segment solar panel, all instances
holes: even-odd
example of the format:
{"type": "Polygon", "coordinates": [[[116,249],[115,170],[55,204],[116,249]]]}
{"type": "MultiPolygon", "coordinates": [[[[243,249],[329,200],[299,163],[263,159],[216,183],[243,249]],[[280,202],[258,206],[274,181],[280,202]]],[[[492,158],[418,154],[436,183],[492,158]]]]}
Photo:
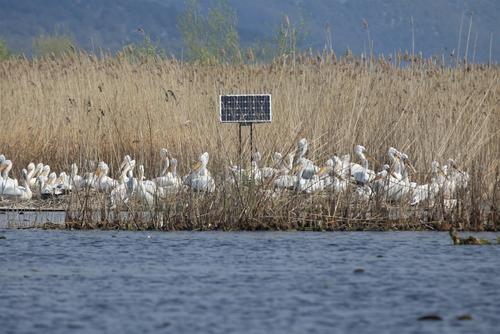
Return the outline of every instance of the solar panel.
{"type": "Polygon", "coordinates": [[[271,95],[267,94],[259,94],[255,95],[220,95],[220,121],[224,123],[254,123],[271,122],[272,120],[271,95]]]}

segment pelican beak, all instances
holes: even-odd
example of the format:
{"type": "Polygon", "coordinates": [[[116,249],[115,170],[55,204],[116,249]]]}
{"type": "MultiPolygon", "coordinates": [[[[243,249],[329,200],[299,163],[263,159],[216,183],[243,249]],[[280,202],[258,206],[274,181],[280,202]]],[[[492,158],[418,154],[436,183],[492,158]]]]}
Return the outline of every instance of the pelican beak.
{"type": "Polygon", "coordinates": [[[397,178],[394,172],[392,171],[391,170],[390,174],[393,178],[397,179],[397,178]]]}
{"type": "Polygon", "coordinates": [[[318,173],[318,176],[323,176],[325,173],[326,175],[326,173],[328,169],[328,168],[324,166],[322,167],[321,167],[318,173]]]}
{"type": "Polygon", "coordinates": [[[299,172],[300,170],[300,164],[295,164],[292,169],[292,173],[295,174],[299,172]]]}
{"type": "Polygon", "coordinates": [[[98,178],[99,177],[101,173],[101,169],[102,168],[98,167],[95,172],[95,174],[98,178]]]}
{"type": "Polygon", "coordinates": [[[0,173],[5,169],[6,165],[0,165],[0,173]]]}
{"type": "Polygon", "coordinates": [[[202,165],[201,161],[197,161],[196,163],[192,165],[192,170],[196,171],[200,169],[202,165]]]}

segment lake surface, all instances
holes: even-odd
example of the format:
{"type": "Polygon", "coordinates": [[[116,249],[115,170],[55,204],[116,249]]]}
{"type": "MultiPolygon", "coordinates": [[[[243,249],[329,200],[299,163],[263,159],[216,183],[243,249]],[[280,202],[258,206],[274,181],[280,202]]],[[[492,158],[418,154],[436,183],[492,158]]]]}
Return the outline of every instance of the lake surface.
{"type": "MultiPolygon", "coordinates": [[[[185,232],[171,233],[151,232],[0,230],[0,259],[0,332],[9,333],[249,333],[500,333],[500,246],[453,246],[447,233],[430,232],[338,233],[263,233],[185,232]],[[418,321],[419,316],[438,314],[443,321],[418,321]],[[471,321],[460,321],[456,318],[465,313],[473,317],[471,321]]],[[[485,233],[481,236],[494,240],[498,234],[485,233]]]]}

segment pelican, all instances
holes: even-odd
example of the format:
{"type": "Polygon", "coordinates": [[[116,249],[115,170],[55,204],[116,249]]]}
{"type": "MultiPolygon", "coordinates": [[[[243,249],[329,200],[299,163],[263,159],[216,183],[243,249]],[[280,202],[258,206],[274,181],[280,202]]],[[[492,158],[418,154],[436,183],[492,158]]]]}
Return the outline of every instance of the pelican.
{"type": "Polygon", "coordinates": [[[440,188],[438,181],[439,169],[439,164],[433,160],[432,167],[432,175],[430,184],[425,184],[416,186],[413,190],[411,196],[411,200],[410,205],[414,206],[426,200],[427,200],[432,207],[434,199],[439,192],[440,188]]]}
{"type": "Polygon", "coordinates": [[[160,173],[160,177],[165,176],[169,168],[169,154],[167,149],[166,148],[162,148],[161,150],[160,148],[160,158],[161,158],[163,163],[162,165],[162,169],[160,173]]]}
{"type": "Polygon", "coordinates": [[[192,166],[192,170],[190,174],[186,176],[183,183],[188,186],[194,191],[213,192],[215,189],[215,184],[214,180],[211,176],[209,170],[208,172],[207,166],[209,159],[209,155],[207,151],[199,157],[199,161],[192,166]]]}
{"type": "Polygon", "coordinates": [[[159,188],[160,187],[167,189],[169,193],[173,193],[177,192],[180,188],[182,183],[180,179],[177,175],[177,160],[174,158],[171,159],[165,158],[164,163],[167,169],[161,172],[161,176],[154,179],[154,183],[155,182],[159,188]]]}
{"type": "Polygon", "coordinates": [[[391,167],[387,164],[384,164],[381,171],[378,172],[375,177],[372,183],[373,183],[373,188],[374,192],[378,194],[387,193],[388,187],[388,177],[394,177],[395,180],[395,178],[390,171],[391,167]]]}
{"type": "Polygon", "coordinates": [[[171,158],[169,163],[169,167],[170,171],[167,172],[164,176],[156,178],[154,181],[161,191],[165,192],[165,194],[170,193],[170,194],[177,193],[181,189],[182,183],[181,179],[177,176],[177,166],[178,162],[175,158],[171,158]]]}
{"type": "Polygon", "coordinates": [[[458,168],[454,160],[452,159],[448,159],[447,164],[443,166],[443,170],[446,176],[445,181],[443,185],[443,190],[445,199],[451,199],[455,198],[459,190],[463,190],[467,188],[469,179],[468,173],[464,172],[458,168]]]}
{"type": "Polygon", "coordinates": [[[108,176],[109,171],[109,167],[108,166],[105,162],[101,161],[98,165],[97,169],[95,173],[97,178],[95,183],[95,187],[97,191],[101,192],[105,192],[108,193],[118,185],[117,181],[108,176]]]}
{"type": "Polygon", "coordinates": [[[299,172],[297,176],[297,180],[295,186],[295,191],[300,192],[311,193],[321,191],[324,189],[324,182],[319,175],[315,174],[311,175],[306,175],[309,177],[304,177],[304,175],[307,171],[309,173],[311,169],[310,165],[311,163],[310,161],[304,158],[298,160],[299,172]]]}
{"type": "Polygon", "coordinates": [[[274,181],[274,187],[279,190],[286,189],[293,189],[298,179],[293,170],[294,154],[291,152],[288,156],[288,164],[282,163],[278,172],[278,175],[274,181]]]}
{"type": "Polygon", "coordinates": [[[41,175],[44,166],[43,163],[38,163],[34,171],[30,177],[29,176],[28,182],[30,186],[30,188],[34,188],[36,186],[38,177],[41,175]]]}
{"type": "Polygon", "coordinates": [[[53,196],[58,196],[63,194],[65,192],[60,188],[59,188],[57,182],[56,184],[57,175],[55,172],[51,172],[45,181],[44,177],[39,177],[39,187],[42,198],[47,198],[53,196]]]}
{"type": "MultiPolygon", "coordinates": [[[[127,184],[131,180],[133,188],[133,178],[130,179],[128,174],[130,170],[132,170],[135,166],[135,160],[130,159],[130,156],[126,156],[123,163],[121,165],[121,173],[118,181],[118,185],[111,191],[110,196],[110,204],[112,209],[116,207],[117,202],[124,203],[128,202],[129,192],[127,184]]],[[[130,193],[132,194],[134,189],[131,189],[130,193]]]]}
{"type": "Polygon", "coordinates": [[[6,188],[17,187],[18,183],[17,179],[13,179],[9,177],[9,173],[12,168],[12,161],[8,160],[4,160],[4,161],[0,166],[0,172],[1,170],[0,179],[0,189],[2,188],[6,188]]]}
{"type": "Polygon", "coordinates": [[[370,182],[375,178],[375,174],[373,170],[368,169],[368,161],[366,157],[369,156],[366,151],[365,147],[361,145],[357,145],[354,150],[354,151],[357,156],[361,161],[361,165],[355,163],[351,163],[350,166],[351,175],[357,183],[361,185],[365,185],[370,182]]]}
{"type": "Polygon", "coordinates": [[[305,168],[302,172],[302,178],[307,179],[311,179],[319,172],[320,168],[314,164],[310,159],[304,158],[308,150],[308,143],[306,138],[302,138],[298,143],[297,148],[294,155],[293,166],[295,172],[300,172],[300,168],[305,168]]]}
{"type": "Polygon", "coordinates": [[[0,188],[0,195],[8,198],[22,200],[28,200],[32,198],[32,193],[27,180],[28,178],[28,173],[26,169],[23,169],[21,175],[21,186],[16,186],[13,184],[8,185],[10,187],[0,188]]]}
{"type": "Polygon", "coordinates": [[[38,176],[35,185],[39,187],[38,188],[40,191],[48,180],[49,175],[51,171],[50,166],[48,165],[44,165],[40,174],[38,176]]]}
{"type": "Polygon", "coordinates": [[[283,162],[283,158],[281,153],[277,152],[275,152],[272,157],[273,164],[270,168],[265,166],[261,168],[261,174],[263,179],[269,179],[277,175],[283,162]]]}
{"type": "Polygon", "coordinates": [[[138,169],[136,191],[137,196],[142,202],[146,204],[151,208],[155,205],[155,200],[158,198],[165,198],[165,192],[163,188],[157,186],[156,182],[149,180],[145,180],[144,173],[144,165],[139,165],[138,169]]]}

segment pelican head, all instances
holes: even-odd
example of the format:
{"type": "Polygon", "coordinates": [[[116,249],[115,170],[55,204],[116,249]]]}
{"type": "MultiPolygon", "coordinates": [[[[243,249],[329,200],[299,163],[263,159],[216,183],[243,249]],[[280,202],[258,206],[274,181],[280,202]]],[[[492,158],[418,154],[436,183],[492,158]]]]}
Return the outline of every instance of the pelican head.
{"type": "Polygon", "coordinates": [[[109,171],[109,168],[106,162],[101,161],[98,165],[96,172],[96,175],[99,176],[103,175],[107,175],[109,171]]]}
{"type": "Polygon", "coordinates": [[[58,178],[59,182],[63,183],[65,182],[67,178],[67,175],[64,171],[60,173],[58,178]]]}
{"type": "Polygon", "coordinates": [[[204,152],[200,157],[200,161],[202,162],[203,167],[206,167],[208,163],[209,159],[209,154],[208,152],[204,152]]]}
{"type": "Polygon", "coordinates": [[[40,173],[44,176],[49,176],[51,170],[49,165],[44,165],[42,169],[42,173],[40,173]]]}
{"type": "Polygon", "coordinates": [[[6,178],[8,177],[8,174],[12,168],[12,164],[13,165],[11,160],[5,160],[0,167],[0,172],[1,172],[3,177],[6,178]]]}
{"type": "Polygon", "coordinates": [[[2,153],[0,156],[0,164],[2,164],[6,159],[4,155],[2,153]]]}
{"type": "Polygon", "coordinates": [[[36,165],[35,174],[34,172],[34,177],[39,176],[42,171],[43,171],[43,167],[44,167],[43,163],[39,163],[36,165]]]}
{"type": "Polygon", "coordinates": [[[30,162],[27,167],[27,171],[28,173],[34,171],[35,169],[36,168],[34,163],[32,162],[30,162]]]}
{"type": "Polygon", "coordinates": [[[307,153],[308,147],[308,143],[306,139],[307,138],[303,138],[299,140],[298,145],[296,152],[296,159],[298,159],[302,157],[307,153]]]}
{"type": "Polygon", "coordinates": [[[162,160],[163,158],[163,160],[167,158],[168,156],[168,150],[165,148],[161,148],[160,151],[160,156],[162,160]]]}
{"type": "Polygon", "coordinates": [[[57,174],[54,172],[52,172],[48,177],[47,184],[51,185],[55,185],[54,184],[57,178],[57,174]]]}
{"type": "Polygon", "coordinates": [[[388,150],[388,154],[390,157],[394,157],[399,155],[399,151],[395,148],[394,147],[390,147],[388,150]]]}
{"type": "Polygon", "coordinates": [[[359,155],[364,153],[366,152],[366,148],[364,146],[360,145],[356,145],[354,150],[355,154],[359,155]]]}

